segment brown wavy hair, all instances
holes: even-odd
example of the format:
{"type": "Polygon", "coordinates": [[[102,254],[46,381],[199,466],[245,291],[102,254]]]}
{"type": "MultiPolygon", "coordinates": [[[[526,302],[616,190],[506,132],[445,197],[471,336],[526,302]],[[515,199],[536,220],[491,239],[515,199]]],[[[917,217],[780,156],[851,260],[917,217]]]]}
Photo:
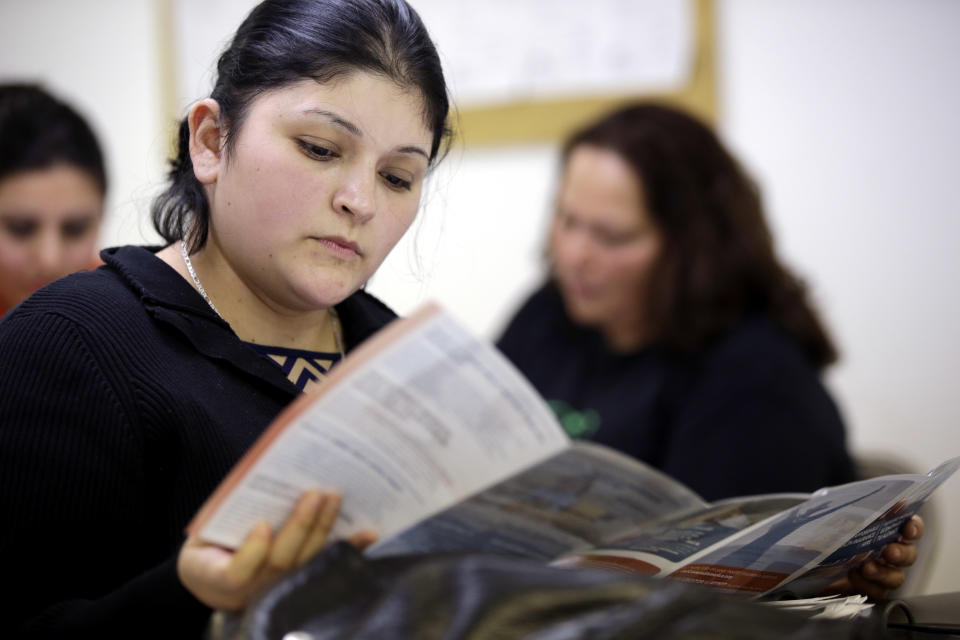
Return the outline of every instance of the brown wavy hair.
{"type": "Polygon", "coordinates": [[[562,157],[565,164],[573,149],[584,145],[615,151],[634,169],[646,195],[649,212],[664,237],[663,251],[655,266],[645,303],[658,344],[687,354],[703,348],[711,339],[731,328],[749,313],[766,313],[793,338],[817,369],[835,362],[837,351],[808,299],[806,285],[780,262],[774,251],[773,239],[765,220],[759,189],[708,126],[680,110],[660,104],[642,103],[624,107],[574,133],[565,143],[562,157]]]}

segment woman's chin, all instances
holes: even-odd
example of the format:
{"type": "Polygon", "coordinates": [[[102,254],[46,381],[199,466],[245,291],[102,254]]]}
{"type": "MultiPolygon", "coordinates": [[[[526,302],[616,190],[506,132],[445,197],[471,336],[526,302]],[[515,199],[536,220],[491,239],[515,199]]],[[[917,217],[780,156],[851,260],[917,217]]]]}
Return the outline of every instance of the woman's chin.
{"type": "Polygon", "coordinates": [[[318,287],[310,287],[302,289],[299,296],[305,309],[317,309],[333,307],[339,304],[352,295],[360,288],[360,284],[355,285],[347,283],[333,283],[318,287]]]}
{"type": "Polygon", "coordinates": [[[568,317],[574,324],[585,327],[596,327],[601,326],[608,321],[602,309],[597,306],[582,301],[568,300],[565,303],[565,307],[568,317]]]}
{"type": "Polygon", "coordinates": [[[292,280],[297,294],[313,308],[335,306],[361,289],[370,275],[363,271],[335,266],[328,266],[322,269],[314,269],[307,273],[300,273],[296,279],[292,280]]]}

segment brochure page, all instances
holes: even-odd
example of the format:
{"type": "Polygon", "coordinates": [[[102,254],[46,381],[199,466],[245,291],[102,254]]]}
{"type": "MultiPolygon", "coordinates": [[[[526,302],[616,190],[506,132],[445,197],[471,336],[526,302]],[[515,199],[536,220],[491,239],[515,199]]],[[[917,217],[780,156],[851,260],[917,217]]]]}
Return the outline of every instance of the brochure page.
{"type": "Polygon", "coordinates": [[[384,541],[370,550],[375,556],[430,551],[478,551],[510,553],[550,560],[571,550],[595,546],[642,523],[652,521],[671,513],[705,507],[704,501],[689,489],[651,467],[604,447],[577,441],[571,448],[415,526],[393,539],[384,541]]]}
{"type": "Polygon", "coordinates": [[[648,575],[666,575],[680,568],[690,559],[759,522],[809,499],[809,494],[773,494],[769,495],[729,499],[667,517],[633,529],[609,540],[601,547],[562,558],[556,564],[567,566],[594,566],[638,572],[648,575]]]}
{"type": "Polygon", "coordinates": [[[560,564],[595,565],[670,577],[715,588],[727,593],[753,597],[777,594],[781,588],[799,596],[814,594],[848,569],[899,536],[899,527],[928,498],[932,491],[960,467],[960,457],[944,463],[926,475],[899,475],[879,477],[820,490],[805,499],[800,495],[762,496],[718,502],[701,511],[658,522],[610,541],[605,547],[563,557],[560,564]]]}
{"type": "MultiPolygon", "coordinates": [[[[835,581],[845,576],[848,571],[880,553],[884,546],[900,538],[900,529],[906,520],[915,514],[936,488],[954,473],[960,465],[960,457],[944,462],[925,477],[918,478],[911,489],[891,506],[814,567],[779,588],[787,595],[798,593],[817,593],[835,581]]],[[[777,592],[770,597],[779,597],[777,592]]]]}
{"type": "Polygon", "coordinates": [[[570,442],[547,406],[499,352],[473,336],[435,306],[386,328],[337,367],[314,395],[302,397],[281,416],[214,495],[193,525],[207,541],[235,548],[259,519],[279,528],[303,491],[312,488],[336,490],[342,495],[342,508],[331,537],[343,537],[368,528],[385,538],[434,513],[567,448],[570,442]]]}

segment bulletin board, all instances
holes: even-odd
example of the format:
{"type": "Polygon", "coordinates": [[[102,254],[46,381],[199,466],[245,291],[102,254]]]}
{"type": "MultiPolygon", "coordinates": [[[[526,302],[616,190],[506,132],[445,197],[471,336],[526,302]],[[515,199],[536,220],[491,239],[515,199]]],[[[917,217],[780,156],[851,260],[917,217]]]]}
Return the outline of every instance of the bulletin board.
{"type": "MultiPolygon", "coordinates": [[[[596,0],[590,3],[573,0],[412,0],[437,44],[454,99],[452,122],[459,145],[478,146],[556,142],[577,127],[624,103],[641,98],[654,99],[684,107],[709,123],[717,122],[715,54],[714,0],[596,0]],[[513,96],[492,90],[493,100],[457,99],[470,65],[495,81],[500,76],[512,75],[518,84],[536,86],[541,77],[522,66],[530,61],[516,47],[540,47],[556,65],[577,65],[576,48],[583,43],[588,54],[598,35],[611,37],[638,63],[655,66],[682,53],[682,77],[674,71],[672,80],[660,88],[648,82],[632,82],[615,74],[583,90],[513,96]],[[678,37],[677,15],[684,17],[678,37]],[[525,15],[526,20],[510,20],[511,16],[525,15]]],[[[171,123],[182,117],[187,104],[209,91],[215,57],[256,0],[208,0],[202,4],[186,0],[154,0],[157,20],[163,117],[171,123]]],[[[663,69],[646,69],[648,76],[664,76],[663,69]]]]}
{"type": "Polygon", "coordinates": [[[562,139],[573,129],[594,119],[624,103],[639,99],[654,99],[679,106],[695,114],[708,123],[716,124],[718,111],[715,60],[714,0],[692,0],[689,69],[681,85],[662,91],[641,90],[577,96],[560,99],[535,99],[478,107],[464,106],[453,116],[458,142],[470,146],[555,142],[562,139]]]}

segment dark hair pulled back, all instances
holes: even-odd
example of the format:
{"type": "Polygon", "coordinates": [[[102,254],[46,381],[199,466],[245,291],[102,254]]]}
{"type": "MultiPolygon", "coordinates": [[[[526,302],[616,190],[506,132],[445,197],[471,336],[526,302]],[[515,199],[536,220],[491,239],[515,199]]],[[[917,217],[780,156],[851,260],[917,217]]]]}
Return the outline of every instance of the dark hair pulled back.
{"type": "MultiPolygon", "coordinates": [[[[220,105],[221,125],[226,129],[226,149],[228,153],[253,100],[263,92],[281,88],[306,78],[325,83],[352,71],[364,71],[383,76],[403,87],[417,90],[424,101],[424,120],[433,136],[430,160],[432,164],[451,135],[447,125],[449,100],[438,54],[418,14],[403,0],[266,0],[253,9],[238,29],[232,41],[219,58],[217,79],[211,97],[220,105]]],[[[205,246],[209,230],[209,205],[203,187],[195,177],[189,153],[189,127],[185,118],[179,125],[177,157],[171,160],[168,189],[153,202],[152,213],[153,226],[168,243],[186,239],[192,252],[205,246]]]]}
{"type": "Polygon", "coordinates": [[[29,84],[0,84],[0,180],[18,172],[45,169],[60,164],[66,164],[81,170],[92,178],[102,195],[106,193],[107,181],[102,150],[91,128],[81,115],[70,106],[54,97],[38,86],[29,84]]]}
{"type": "Polygon", "coordinates": [[[643,102],[622,108],[570,136],[563,148],[564,162],[575,148],[584,145],[610,150],[620,155],[633,169],[643,188],[648,211],[664,238],[663,252],[656,263],[644,304],[658,343],[677,351],[693,352],[703,347],[710,339],[735,325],[747,312],[767,313],[793,337],[812,363],[820,369],[836,360],[837,353],[819,317],[808,301],[805,284],[781,264],[774,251],[773,239],[765,220],[759,190],[709,127],[677,108],[643,102]]]}

